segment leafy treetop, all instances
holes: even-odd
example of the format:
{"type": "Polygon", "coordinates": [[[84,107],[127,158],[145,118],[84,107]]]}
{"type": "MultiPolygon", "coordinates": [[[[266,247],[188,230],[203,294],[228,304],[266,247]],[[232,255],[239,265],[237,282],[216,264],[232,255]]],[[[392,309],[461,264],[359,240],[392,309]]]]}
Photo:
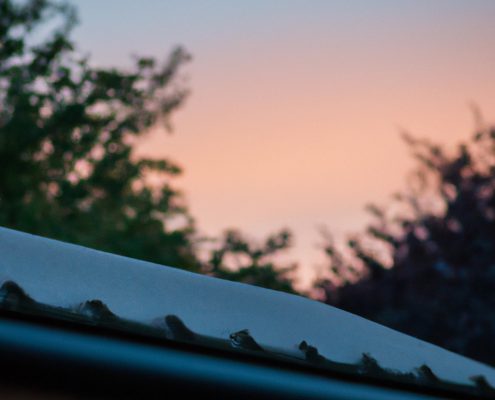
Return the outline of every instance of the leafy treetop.
{"type": "Polygon", "coordinates": [[[478,114],[478,129],[468,141],[460,144],[452,154],[427,140],[416,139],[406,134],[405,139],[419,163],[414,179],[406,192],[395,195],[395,203],[388,208],[369,206],[375,220],[364,233],[348,243],[348,252],[354,257],[346,257],[346,253],[339,251],[331,240],[327,241],[326,251],[334,272],[334,280],[319,281],[319,286],[325,290],[325,300],[332,304],[425,340],[487,363],[495,364],[495,351],[491,345],[495,331],[495,298],[493,289],[495,282],[495,129],[484,124],[478,114]],[[335,278],[344,283],[340,288],[335,285],[335,278]],[[391,266],[384,262],[387,257],[391,266]]]}
{"type": "Polygon", "coordinates": [[[75,10],[66,4],[44,0],[34,0],[20,3],[9,0],[0,0],[0,158],[2,165],[0,180],[0,225],[143,259],[198,270],[199,264],[194,252],[194,225],[178,191],[170,185],[170,180],[181,172],[179,166],[168,159],[134,158],[132,143],[156,123],[163,123],[169,127],[171,114],[184,103],[188,91],[176,83],[180,68],[191,57],[181,48],[176,48],[162,64],[151,58],[137,58],[131,70],[96,68],[90,66],[87,58],[78,55],[69,37],[76,20],[75,10]],[[145,178],[150,172],[163,178],[164,184],[150,185],[145,178]],[[42,34],[46,26],[54,26],[50,33],[42,34]]]}

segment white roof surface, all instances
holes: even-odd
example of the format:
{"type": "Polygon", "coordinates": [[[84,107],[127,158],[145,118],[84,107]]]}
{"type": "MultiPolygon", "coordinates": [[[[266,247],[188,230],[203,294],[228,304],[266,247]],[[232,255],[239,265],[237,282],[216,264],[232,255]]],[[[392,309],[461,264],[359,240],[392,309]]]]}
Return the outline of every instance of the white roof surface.
{"type": "Polygon", "coordinates": [[[356,364],[364,353],[369,353],[382,367],[409,373],[423,364],[428,365],[440,379],[470,385],[469,376],[482,375],[495,387],[495,369],[330,306],[298,296],[200,275],[177,269],[115,255],[7,229],[0,227],[0,281],[12,280],[19,284],[31,297],[40,302],[56,306],[69,307],[86,300],[101,299],[117,316],[149,324],[153,319],[170,314],[178,315],[190,329],[198,333],[225,339],[233,332],[247,328],[259,344],[294,352],[302,339],[317,347],[322,355],[334,361],[356,364]]]}

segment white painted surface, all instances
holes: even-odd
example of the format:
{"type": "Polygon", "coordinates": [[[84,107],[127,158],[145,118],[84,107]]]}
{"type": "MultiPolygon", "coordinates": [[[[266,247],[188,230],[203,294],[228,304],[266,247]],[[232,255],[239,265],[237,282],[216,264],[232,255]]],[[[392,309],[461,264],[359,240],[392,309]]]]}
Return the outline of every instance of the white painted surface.
{"type": "Polygon", "coordinates": [[[495,369],[422,341],[400,333],[330,306],[297,296],[204,276],[172,268],[119,256],[11,230],[0,227],[0,281],[10,279],[22,286],[31,297],[40,302],[58,306],[71,306],[90,299],[101,299],[115,313],[124,318],[146,323],[160,316],[176,314],[193,330],[199,333],[227,339],[230,333],[247,328],[260,344],[293,352],[302,339],[317,347],[322,355],[336,361],[354,363],[360,360],[362,353],[368,352],[384,367],[407,373],[426,363],[441,379],[470,385],[469,376],[484,375],[491,384],[495,386],[495,369]]]}

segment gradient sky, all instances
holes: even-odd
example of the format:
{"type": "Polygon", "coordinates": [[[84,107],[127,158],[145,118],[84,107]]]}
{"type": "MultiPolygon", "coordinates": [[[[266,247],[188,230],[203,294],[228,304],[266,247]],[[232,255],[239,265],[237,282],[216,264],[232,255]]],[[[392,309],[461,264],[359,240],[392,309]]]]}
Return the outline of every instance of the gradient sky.
{"type": "Polygon", "coordinates": [[[73,33],[80,50],[90,53],[94,65],[128,67],[131,53],[164,57],[175,44],[182,44],[194,57],[185,70],[192,93],[184,108],[173,117],[175,132],[171,137],[159,131],[152,132],[139,147],[143,153],[174,158],[185,168],[185,174],[175,182],[185,193],[201,232],[217,235],[225,228],[238,227],[256,238],[282,227],[289,227],[296,233],[296,244],[290,255],[302,266],[301,280],[306,283],[323,264],[316,246],[319,240],[316,228],[323,223],[338,235],[358,231],[369,220],[363,208],[367,202],[386,204],[392,192],[402,189],[407,173],[414,165],[398,135],[401,128],[451,146],[471,134],[474,125],[468,103],[476,101],[489,121],[495,121],[495,1],[454,0],[380,1],[251,1],[72,0],[79,9],[81,23],[73,33]]]}

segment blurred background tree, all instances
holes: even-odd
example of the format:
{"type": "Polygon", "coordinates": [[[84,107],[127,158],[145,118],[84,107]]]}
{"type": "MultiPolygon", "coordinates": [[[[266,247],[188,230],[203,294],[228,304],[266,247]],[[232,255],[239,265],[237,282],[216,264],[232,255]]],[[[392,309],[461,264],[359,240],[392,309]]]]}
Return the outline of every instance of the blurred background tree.
{"type": "Polygon", "coordinates": [[[77,19],[74,9],[64,3],[39,0],[20,2],[0,0],[0,225],[128,256],[199,271],[193,237],[196,229],[179,192],[170,184],[170,180],[181,172],[178,165],[167,159],[135,159],[132,144],[152,126],[161,123],[170,128],[170,116],[184,101],[188,91],[176,83],[181,66],[189,60],[189,55],[181,48],[174,49],[163,64],[152,58],[137,58],[133,70],[91,68],[87,59],[78,55],[68,36],[77,19]],[[147,179],[150,173],[159,184],[151,185],[147,179]]]}
{"type": "Polygon", "coordinates": [[[325,251],[330,261],[332,273],[330,278],[318,282],[317,286],[324,291],[324,300],[331,304],[393,328],[495,366],[495,350],[492,343],[495,332],[495,176],[495,128],[486,127],[477,113],[478,129],[468,141],[459,145],[455,153],[449,155],[441,146],[403,134],[419,164],[407,191],[395,195],[395,202],[386,208],[370,206],[375,222],[369,226],[366,233],[349,240],[346,252],[338,248],[329,236],[326,241],[325,251]]]}
{"type": "Polygon", "coordinates": [[[174,49],[163,64],[152,58],[137,58],[133,70],[92,68],[85,57],[79,55],[69,37],[77,19],[75,9],[64,2],[40,0],[22,1],[0,0],[0,225],[131,257],[214,275],[227,279],[293,292],[293,287],[286,268],[278,268],[270,258],[273,253],[283,251],[289,246],[290,234],[286,231],[268,238],[264,245],[257,247],[238,232],[228,232],[204,263],[198,256],[199,237],[193,220],[179,191],[171,185],[171,180],[181,173],[181,168],[170,159],[136,158],[133,153],[133,145],[158,123],[170,130],[170,116],[183,104],[189,92],[179,82],[181,68],[191,57],[181,48],[174,49]],[[247,257],[248,262],[237,270],[229,269],[226,260],[233,255],[247,257]]]}
{"type": "Polygon", "coordinates": [[[216,249],[212,250],[208,261],[205,266],[204,272],[220,278],[260,286],[290,293],[297,293],[294,287],[293,274],[297,266],[294,264],[284,267],[275,264],[274,257],[290,247],[292,240],[292,235],[289,230],[284,229],[276,233],[268,236],[262,244],[256,244],[239,231],[231,230],[226,231],[216,249]]]}

